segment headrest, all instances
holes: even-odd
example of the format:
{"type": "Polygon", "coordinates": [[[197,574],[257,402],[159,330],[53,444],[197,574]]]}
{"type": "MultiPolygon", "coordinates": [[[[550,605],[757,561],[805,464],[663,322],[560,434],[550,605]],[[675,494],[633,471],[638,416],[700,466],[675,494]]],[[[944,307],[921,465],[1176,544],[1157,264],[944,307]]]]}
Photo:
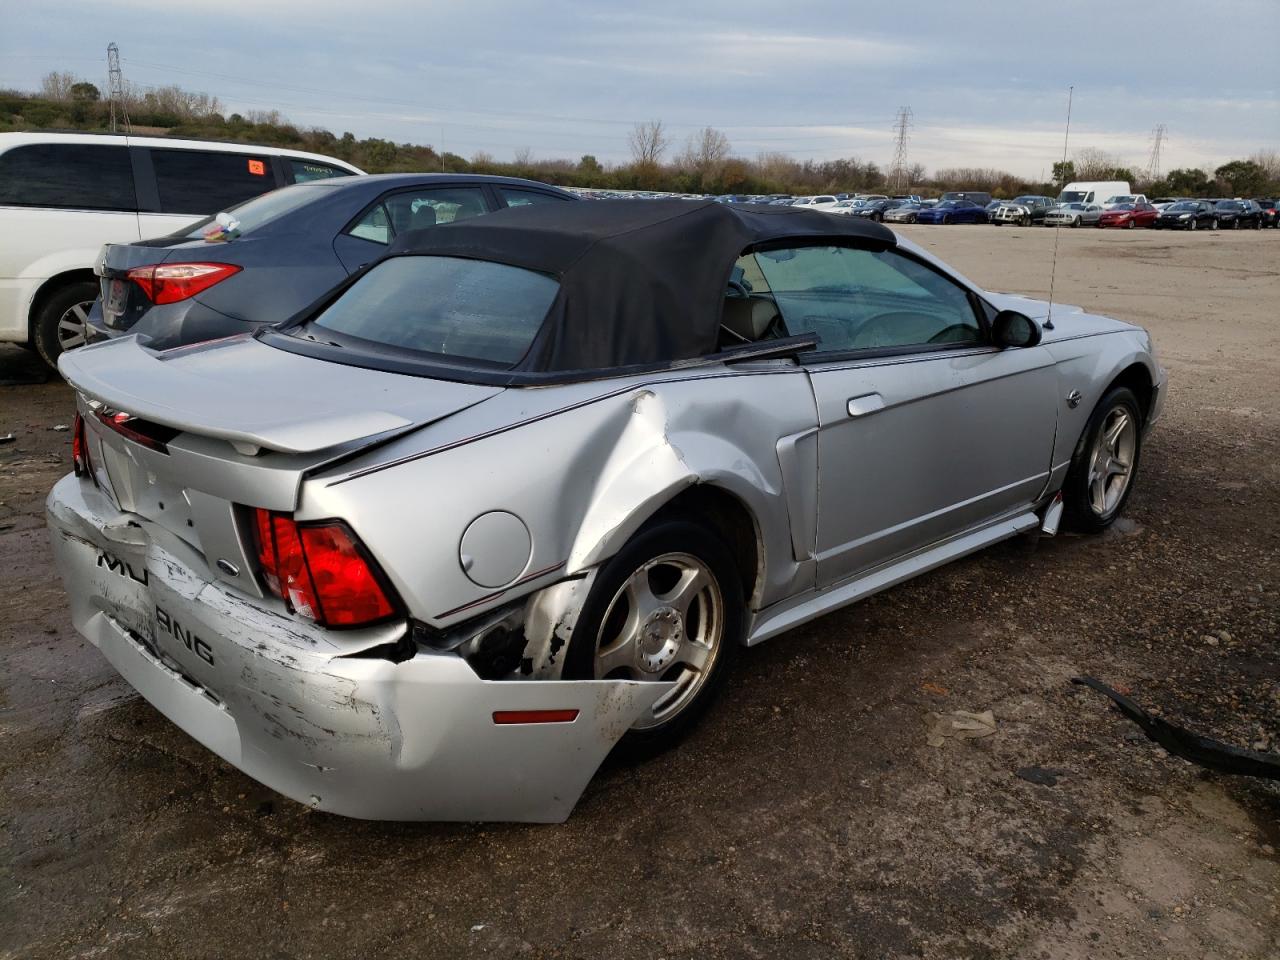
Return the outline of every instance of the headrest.
{"type": "Polygon", "coordinates": [[[762,338],[779,314],[775,302],[765,299],[753,297],[749,298],[725,298],[722,324],[733,333],[747,341],[754,342],[762,338]]]}
{"type": "Polygon", "coordinates": [[[414,230],[434,227],[437,222],[435,207],[428,203],[424,203],[413,212],[409,228],[414,230]]]}

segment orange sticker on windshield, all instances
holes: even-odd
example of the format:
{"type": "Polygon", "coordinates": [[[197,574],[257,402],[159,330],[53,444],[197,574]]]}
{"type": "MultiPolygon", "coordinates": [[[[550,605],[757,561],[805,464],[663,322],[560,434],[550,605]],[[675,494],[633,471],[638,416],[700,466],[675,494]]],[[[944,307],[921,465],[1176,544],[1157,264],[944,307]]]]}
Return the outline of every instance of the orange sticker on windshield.
{"type": "Polygon", "coordinates": [[[265,164],[263,160],[250,159],[248,162],[248,169],[251,174],[256,175],[265,175],[265,164]]]}

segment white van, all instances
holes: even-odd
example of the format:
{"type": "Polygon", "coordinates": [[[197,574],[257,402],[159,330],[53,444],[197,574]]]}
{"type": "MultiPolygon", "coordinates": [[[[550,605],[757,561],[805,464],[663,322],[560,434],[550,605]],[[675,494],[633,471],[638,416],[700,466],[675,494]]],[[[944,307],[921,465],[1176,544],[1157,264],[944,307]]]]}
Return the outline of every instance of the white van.
{"type": "Polygon", "coordinates": [[[53,366],[59,353],[85,342],[85,318],[99,291],[93,265],[104,243],[132,242],[168,234],[239,202],[284,185],[307,180],[364,173],[352,165],[328,156],[244,144],[103,134],[0,133],[0,340],[32,345],[53,366]]]}
{"type": "Polygon", "coordinates": [[[1066,184],[1056,200],[1060,204],[1071,203],[1096,204],[1101,206],[1110,198],[1131,193],[1129,183],[1122,181],[1098,181],[1094,182],[1074,182],[1066,184]]]}

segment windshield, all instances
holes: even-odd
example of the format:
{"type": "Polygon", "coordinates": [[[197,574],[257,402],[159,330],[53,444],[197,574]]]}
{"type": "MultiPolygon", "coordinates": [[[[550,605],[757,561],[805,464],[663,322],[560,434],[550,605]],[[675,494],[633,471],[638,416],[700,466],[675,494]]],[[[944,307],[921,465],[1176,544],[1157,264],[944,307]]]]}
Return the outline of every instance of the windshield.
{"type": "Polygon", "coordinates": [[[943,201],[937,204],[935,208],[954,208],[958,206],[958,202],[949,200],[947,201],[943,201]]]}
{"type": "Polygon", "coordinates": [[[1064,191],[1058,198],[1059,204],[1068,204],[1082,202],[1089,194],[1085,191],[1064,191]]]}
{"type": "Polygon", "coordinates": [[[1135,205],[1132,203],[1118,203],[1113,206],[1112,210],[1125,211],[1131,211],[1135,209],[1135,205]]]}
{"type": "Polygon", "coordinates": [[[304,332],[318,340],[326,340],[331,332],[377,345],[507,368],[515,366],[529,349],[560,287],[556,279],[525,269],[486,261],[434,256],[398,256],[384,261],[357,281],[305,327],[304,332]]]}
{"type": "MultiPolygon", "coordinates": [[[[333,189],[333,186],[314,184],[298,184],[277,189],[230,207],[225,211],[237,220],[240,235],[245,234],[322,196],[319,191],[333,189]]],[[[190,239],[200,239],[206,226],[213,221],[214,217],[206,217],[180,234],[190,239]]]]}
{"type": "Polygon", "coordinates": [[[1136,201],[1136,197],[1131,195],[1113,196],[1107,200],[1107,203],[1114,204],[1130,204],[1136,201]]]}
{"type": "Polygon", "coordinates": [[[1223,200],[1225,201],[1219,201],[1216,205],[1218,209],[1225,210],[1239,210],[1244,208],[1244,204],[1238,201],[1223,200]]]}
{"type": "Polygon", "coordinates": [[[1184,201],[1175,203],[1167,208],[1170,211],[1195,211],[1197,208],[1197,203],[1184,201]]]}

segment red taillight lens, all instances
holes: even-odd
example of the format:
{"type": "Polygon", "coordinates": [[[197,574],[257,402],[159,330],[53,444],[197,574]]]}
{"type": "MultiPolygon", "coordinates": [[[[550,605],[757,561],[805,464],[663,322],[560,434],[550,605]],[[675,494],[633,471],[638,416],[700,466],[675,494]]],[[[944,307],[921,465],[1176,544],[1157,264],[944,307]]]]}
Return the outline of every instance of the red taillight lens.
{"type": "Polygon", "coordinates": [[[192,297],[240,271],[242,266],[219,263],[176,263],[141,266],[128,271],[127,277],[138,285],[153,303],[162,304],[178,302],[192,297]]]}
{"type": "Polygon", "coordinates": [[[77,411],[73,421],[72,454],[74,476],[80,477],[89,472],[84,422],[82,417],[77,411]]]}
{"type": "Polygon", "coordinates": [[[303,551],[325,622],[331,626],[348,626],[385,619],[393,613],[393,609],[372,569],[344,523],[299,527],[303,551]]]}
{"type": "Polygon", "coordinates": [[[395,608],[382,586],[376,570],[349,529],[340,520],[300,526],[290,517],[257,508],[254,513],[259,562],[263,578],[269,590],[286,601],[294,611],[330,627],[353,627],[383,620],[393,615],[395,608]]]}

